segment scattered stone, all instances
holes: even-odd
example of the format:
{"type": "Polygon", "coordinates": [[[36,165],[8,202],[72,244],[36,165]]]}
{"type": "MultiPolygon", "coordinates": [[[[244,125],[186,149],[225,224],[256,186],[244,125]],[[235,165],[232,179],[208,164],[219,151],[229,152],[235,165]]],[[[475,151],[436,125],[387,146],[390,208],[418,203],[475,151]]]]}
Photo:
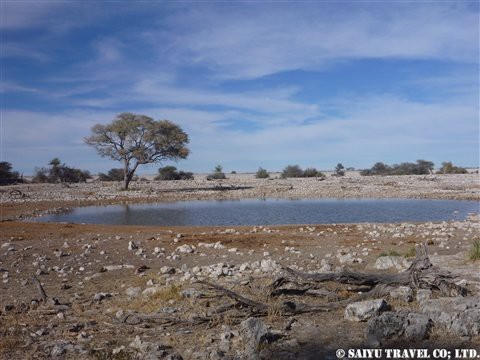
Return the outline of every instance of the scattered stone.
{"type": "Polygon", "coordinates": [[[413,299],[413,293],[412,289],[408,286],[400,286],[390,292],[390,296],[391,298],[400,300],[406,302],[411,302],[413,299]]]}
{"type": "Polygon", "coordinates": [[[145,265],[142,265],[138,267],[135,270],[135,274],[141,274],[145,272],[146,270],[150,269],[149,267],[145,265]]]}
{"type": "Polygon", "coordinates": [[[50,353],[50,356],[54,358],[63,356],[64,355],[67,353],[67,349],[69,348],[73,348],[73,347],[70,342],[65,341],[61,340],[62,341],[57,341],[55,345],[53,347],[50,353]]]}
{"type": "Polygon", "coordinates": [[[375,268],[379,270],[395,269],[399,271],[407,269],[411,264],[412,263],[408,260],[400,256],[382,256],[377,259],[375,263],[375,268]]]}
{"type": "Polygon", "coordinates": [[[129,241],[128,246],[128,250],[133,251],[131,250],[136,250],[138,249],[138,245],[134,242],[133,241],[129,241]]]}
{"type": "Polygon", "coordinates": [[[156,286],[151,286],[153,287],[149,287],[144,290],[143,289],[142,295],[145,296],[151,296],[157,293],[161,290],[161,288],[156,286]]]}
{"type": "Polygon", "coordinates": [[[191,288],[180,291],[183,298],[198,298],[202,296],[202,293],[195,289],[191,288]]]}
{"type": "Polygon", "coordinates": [[[451,297],[447,298],[443,298],[427,300],[420,304],[422,313],[426,315],[436,323],[444,324],[448,330],[459,336],[471,337],[480,334],[480,302],[477,297],[451,297]]]}
{"type": "Polygon", "coordinates": [[[416,295],[416,301],[420,303],[430,299],[432,294],[432,291],[428,289],[418,289],[416,295]]]}
{"type": "Polygon", "coordinates": [[[383,341],[387,339],[397,339],[401,337],[405,337],[409,340],[414,340],[419,341],[428,337],[428,334],[432,326],[432,321],[425,315],[417,313],[410,313],[405,310],[394,312],[387,311],[378,316],[371,318],[368,322],[366,332],[367,340],[370,346],[376,347],[382,344],[383,341]]]}
{"type": "Polygon", "coordinates": [[[97,293],[94,295],[93,302],[100,302],[104,300],[106,298],[112,297],[112,294],[108,293],[104,293],[100,292],[101,293],[97,293]]]}
{"type": "Polygon", "coordinates": [[[111,265],[103,266],[100,271],[101,272],[111,271],[125,269],[130,268],[134,268],[134,266],[133,265],[123,264],[121,265],[111,265]]]}
{"type": "Polygon", "coordinates": [[[414,340],[422,340],[426,338],[429,331],[432,325],[432,321],[425,315],[416,313],[409,313],[406,318],[406,322],[404,328],[404,334],[407,339],[414,340]]]}
{"type": "Polygon", "coordinates": [[[374,300],[370,300],[359,302],[353,303],[348,305],[345,310],[345,319],[351,321],[365,321],[374,316],[378,315],[382,311],[386,310],[388,306],[384,299],[376,299],[374,300]]]}
{"type": "Polygon", "coordinates": [[[127,296],[132,297],[132,298],[136,297],[140,295],[141,289],[140,287],[128,287],[125,292],[127,296]]]}
{"type": "Polygon", "coordinates": [[[182,253],[193,253],[194,251],[193,247],[191,245],[185,244],[176,248],[176,251],[182,253]]]}
{"type": "Polygon", "coordinates": [[[251,317],[241,322],[240,327],[240,334],[244,342],[244,354],[247,359],[260,359],[259,351],[261,344],[270,343],[276,341],[280,336],[277,334],[270,333],[263,321],[258,318],[251,317]]]}
{"type": "Polygon", "coordinates": [[[160,268],[160,273],[162,274],[166,274],[171,275],[175,274],[176,271],[175,270],[173,267],[165,266],[164,266],[160,268]]]}

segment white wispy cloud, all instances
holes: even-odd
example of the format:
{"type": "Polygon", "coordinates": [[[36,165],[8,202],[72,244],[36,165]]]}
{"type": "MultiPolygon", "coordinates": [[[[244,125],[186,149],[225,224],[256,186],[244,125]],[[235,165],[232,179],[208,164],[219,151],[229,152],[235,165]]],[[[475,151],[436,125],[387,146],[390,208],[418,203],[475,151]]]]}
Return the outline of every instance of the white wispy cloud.
{"type": "Polygon", "coordinates": [[[81,141],[94,123],[109,123],[117,113],[125,111],[144,113],[157,119],[168,118],[180,124],[190,134],[192,155],[184,164],[193,171],[204,170],[219,163],[238,166],[237,170],[254,170],[256,166],[274,166],[274,170],[291,162],[326,168],[355,157],[357,166],[369,166],[375,161],[405,161],[422,157],[436,161],[470,159],[478,164],[478,79],[472,78],[472,64],[478,63],[478,14],[469,4],[446,2],[392,3],[342,2],[335,6],[330,3],[235,3],[167,4],[169,12],[157,4],[148,7],[144,3],[123,7],[108,4],[103,7],[96,3],[42,2],[31,7],[7,5],[8,21],[2,25],[8,31],[43,28],[47,36],[21,42],[7,42],[4,56],[47,62],[56,57],[52,49],[44,48],[58,40],[57,48],[68,31],[108,19],[113,9],[125,14],[132,9],[138,14],[151,12],[149,19],[158,12],[158,20],[133,33],[105,31],[78,45],[88,56],[61,66],[45,76],[36,73],[35,82],[13,79],[2,86],[3,93],[28,93],[53,106],[51,110],[16,110],[7,108],[3,113],[5,157],[22,169],[32,168],[31,164],[41,165],[56,156],[73,165],[97,171],[116,165],[101,159],[81,141]],[[334,96],[302,100],[303,87],[285,82],[262,83],[262,77],[294,70],[327,71],[338,63],[359,59],[433,60],[447,64],[467,65],[469,70],[405,79],[403,85],[432,91],[431,99],[415,100],[406,92],[365,95],[348,89],[334,96]],[[243,88],[235,85],[256,82],[255,86],[243,88]],[[253,126],[231,126],[243,121],[253,126]],[[262,164],[252,165],[252,159],[261,159],[262,164]]]}
{"type": "Polygon", "coordinates": [[[200,63],[210,67],[226,78],[254,78],[284,71],[301,69],[312,70],[328,66],[333,60],[372,58],[436,59],[465,62],[478,62],[478,13],[459,3],[415,3],[415,5],[398,3],[381,4],[375,3],[346,3],[333,9],[327,5],[323,6],[314,3],[250,4],[243,6],[230,6],[210,8],[195,7],[182,16],[177,16],[170,21],[171,28],[174,29],[171,55],[187,63],[200,63]],[[346,11],[341,12],[342,5],[346,11]]]}

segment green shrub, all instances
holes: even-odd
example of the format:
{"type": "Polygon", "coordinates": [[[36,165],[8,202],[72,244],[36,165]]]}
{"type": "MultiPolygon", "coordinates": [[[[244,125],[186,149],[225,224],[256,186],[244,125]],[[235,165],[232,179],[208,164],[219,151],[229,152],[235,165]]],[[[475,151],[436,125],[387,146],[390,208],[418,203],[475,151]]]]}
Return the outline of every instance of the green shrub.
{"type": "Polygon", "coordinates": [[[159,174],[153,179],[158,180],[166,181],[170,180],[194,180],[193,173],[191,172],[177,171],[176,167],[172,166],[164,166],[166,167],[159,168],[158,171],[159,174]]]}
{"type": "Polygon", "coordinates": [[[404,162],[399,164],[395,164],[391,166],[385,164],[381,162],[377,162],[371,169],[366,169],[361,171],[360,174],[363,176],[378,175],[423,175],[431,173],[434,167],[434,163],[429,161],[423,160],[417,160],[417,162],[415,163],[404,162]]]}
{"type": "Polygon", "coordinates": [[[281,177],[284,178],[296,178],[305,176],[303,171],[299,165],[287,165],[282,172],[281,177]]]}
{"type": "Polygon", "coordinates": [[[388,256],[401,256],[401,254],[394,250],[390,250],[387,252],[381,252],[379,255],[379,257],[388,256]]]}
{"type": "Polygon", "coordinates": [[[286,178],[293,178],[314,177],[320,177],[324,178],[325,176],[326,175],[320,172],[315,168],[308,168],[304,170],[298,165],[287,165],[282,172],[281,177],[285,179],[286,178]]]}
{"type": "Polygon", "coordinates": [[[12,167],[11,163],[7,162],[0,162],[0,185],[5,185],[17,183],[23,183],[23,177],[16,171],[12,171],[12,167]]]}
{"type": "Polygon", "coordinates": [[[261,167],[260,166],[255,175],[255,177],[258,179],[262,179],[269,178],[270,175],[269,175],[268,171],[264,169],[261,167]]]}
{"type": "Polygon", "coordinates": [[[316,169],[317,168],[306,168],[303,173],[303,177],[325,177],[325,174],[324,174],[316,169]]]}
{"type": "Polygon", "coordinates": [[[406,258],[412,258],[416,256],[416,249],[413,245],[412,247],[410,247],[407,251],[404,256],[406,258]]]}
{"type": "Polygon", "coordinates": [[[343,165],[344,164],[338,163],[335,168],[334,174],[332,175],[340,177],[345,175],[345,169],[343,165]]]}
{"type": "Polygon", "coordinates": [[[89,171],[82,170],[75,168],[69,167],[64,164],[62,164],[58,158],[55,158],[50,161],[49,165],[52,167],[48,168],[37,168],[33,177],[32,182],[39,183],[49,182],[50,183],[65,182],[72,183],[85,182],[92,177],[89,171]]]}
{"type": "Polygon", "coordinates": [[[124,179],[124,169],[120,168],[113,168],[109,170],[108,174],[100,173],[98,175],[100,181],[123,181],[124,179]]]}
{"type": "Polygon", "coordinates": [[[480,240],[476,239],[475,239],[472,244],[472,247],[469,254],[469,259],[475,261],[480,260],[480,240]]]}
{"type": "Polygon", "coordinates": [[[207,175],[206,179],[208,180],[225,179],[227,178],[223,172],[223,168],[221,165],[217,165],[214,170],[214,172],[208,175],[207,175]]]}

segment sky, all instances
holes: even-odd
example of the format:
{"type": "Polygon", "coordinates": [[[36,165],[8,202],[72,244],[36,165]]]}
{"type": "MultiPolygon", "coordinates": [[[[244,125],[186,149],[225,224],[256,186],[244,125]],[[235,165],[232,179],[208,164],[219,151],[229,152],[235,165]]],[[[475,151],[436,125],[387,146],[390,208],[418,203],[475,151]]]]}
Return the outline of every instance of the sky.
{"type": "Polygon", "coordinates": [[[121,164],[101,157],[83,141],[94,124],[108,124],[121,112],[144,114],[157,120],[168,119],[180,125],[189,134],[191,155],[185,160],[144,166],[139,173],[156,173],[158,166],[173,165],[185,171],[209,172],[219,163],[226,171],[253,172],[260,167],[276,172],[289,164],[328,170],[340,162],[346,167],[369,168],[378,160],[390,164],[423,159],[434,161],[437,167],[445,160],[461,166],[479,166],[479,1],[101,1],[1,1],[1,129],[0,160],[12,163],[14,169],[29,175],[56,156],[68,165],[96,172],[105,172],[121,164]]]}

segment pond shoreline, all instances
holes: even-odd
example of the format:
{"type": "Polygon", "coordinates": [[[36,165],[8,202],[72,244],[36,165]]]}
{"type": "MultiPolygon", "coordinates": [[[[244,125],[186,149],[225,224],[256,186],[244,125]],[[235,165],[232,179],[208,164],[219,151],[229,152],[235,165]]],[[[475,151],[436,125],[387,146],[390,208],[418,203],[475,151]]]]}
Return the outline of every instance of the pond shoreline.
{"type": "Polygon", "coordinates": [[[68,223],[156,226],[247,226],[301,224],[327,224],[390,223],[464,220],[469,214],[479,214],[478,202],[465,200],[419,199],[335,199],[326,198],[322,199],[302,199],[298,200],[280,199],[191,200],[162,203],[100,205],[74,208],[70,210],[29,219],[25,221],[68,223]]]}
{"type": "Polygon", "coordinates": [[[12,186],[5,186],[0,189],[0,220],[10,220],[35,216],[48,212],[54,213],[69,208],[93,205],[128,204],[197,200],[258,199],[268,198],[281,199],[321,199],[325,198],[366,199],[375,198],[476,200],[480,200],[480,183],[478,174],[403,176],[379,176],[361,177],[357,176],[329,177],[322,181],[315,178],[283,179],[255,179],[253,174],[235,174],[225,180],[209,181],[201,178],[191,181],[155,181],[135,182],[131,184],[131,189],[127,191],[120,190],[120,184],[113,182],[94,182],[83,184],[24,184],[12,186]]]}

